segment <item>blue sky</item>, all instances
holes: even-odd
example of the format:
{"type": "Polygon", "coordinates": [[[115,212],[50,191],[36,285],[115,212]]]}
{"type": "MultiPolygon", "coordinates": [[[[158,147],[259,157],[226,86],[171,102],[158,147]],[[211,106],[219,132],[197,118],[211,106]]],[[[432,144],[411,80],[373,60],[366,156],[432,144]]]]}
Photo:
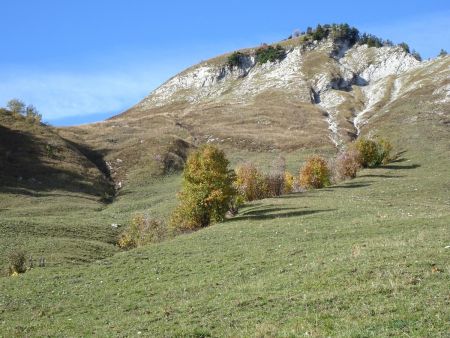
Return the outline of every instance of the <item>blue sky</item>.
{"type": "Polygon", "coordinates": [[[19,98],[36,106],[46,120],[55,125],[69,125],[97,121],[121,112],[133,105],[166,80],[188,66],[225,52],[283,39],[296,29],[303,30],[318,23],[346,22],[356,27],[362,32],[369,32],[396,42],[405,41],[425,58],[434,57],[442,47],[450,52],[450,0],[408,1],[269,1],[196,1],[84,0],[71,1],[57,0],[44,0],[12,1],[0,0],[1,13],[0,28],[0,106],[4,106],[10,98],[19,98]]]}

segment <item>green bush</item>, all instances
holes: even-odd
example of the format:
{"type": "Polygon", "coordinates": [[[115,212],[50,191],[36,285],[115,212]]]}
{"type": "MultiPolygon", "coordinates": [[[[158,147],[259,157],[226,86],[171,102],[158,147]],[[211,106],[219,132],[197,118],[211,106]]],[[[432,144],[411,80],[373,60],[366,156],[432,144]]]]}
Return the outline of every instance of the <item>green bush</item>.
{"type": "Polygon", "coordinates": [[[356,141],[354,145],[356,149],[360,155],[360,163],[364,168],[370,167],[374,167],[380,165],[381,161],[379,153],[379,147],[375,141],[364,138],[361,138],[356,141]]]}
{"type": "Polygon", "coordinates": [[[301,168],[299,178],[299,182],[301,187],[305,189],[316,189],[325,187],[331,184],[331,172],[327,163],[325,159],[316,155],[309,158],[305,165],[301,168]]]}
{"type": "Polygon", "coordinates": [[[354,27],[352,27],[346,23],[341,24],[328,24],[322,25],[318,24],[315,29],[308,27],[304,36],[305,40],[313,40],[321,41],[330,37],[335,41],[344,40],[348,40],[352,46],[353,45],[360,40],[359,31],[354,27]]]}
{"type": "Polygon", "coordinates": [[[384,139],[379,139],[377,142],[379,149],[379,155],[381,159],[381,163],[384,164],[385,164],[389,163],[392,159],[391,153],[393,149],[392,145],[391,144],[388,140],[384,139]]]}
{"type": "Polygon", "coordinates": [[[124,231],[120,234],[117,242],[120,247],[124,249],[130,249],[152,243],[161,241],[165,237],[167,232],[165,224],[161,221],[142,214],[138,214],[132,218],[131,222],[124,231]]]}
{"type": "Polygon", "coordinates": [[[381,47],[385,45],[385,41],[384,41],[380,38],[374,35],[364,33],[359,40],[359,43],[362,44],[367,44],[368,47],[381,47]]]}
{"type": "Polygon", "coordinates": [[[346,23],[342,24],[333,24],[330,29],[331,31],[331,36],[335,41],[344,39],[349,41],[351,45],[352,44],[356,43],[359,39],[359,31],[355,27],[351,27],[347,24],[346,23]]]}
{"type": "Polygon", "coordinates": [[[421,57],[420,53],[413,49],[411,53],[411,54],[416,60],[421,61],[422,61],[422,57],[421,57]]]}
{"type": "Polygon", "coordinates": [[[312,33],[312,39],[315,40],[320,41],[328,37],[329,31],[325,29],[319,24],[316,28],[312,33]]]}
{"type": "Polygon", "coordinates": [[[389,141],[382,139],[377,141],[364,138],[360,138],[354,143],[353,147],[359,152],[360,156],[360,163],[364,168],[371,167],[376,167],[382,164],[386,164],[391,160],[390,155],[392,150],[392,146],[389,141]]]}
{"type": "Polygon", "coordinates": [[[172,215],[170,224],[173,229],[178,230],[191,230],[207,226],[212,222],[222,221],[235,199],[236,193],[233,183],[235,176],[233,171],[228,169],[229,162],[226,158],[224,152],[211,145],[205,145],[189,155],[183,174],[183,188],[179,195],[180,203],[172,215]]]}
{"type": "Polygon", "coordinates": [[[402,48],[406,53],[410,53],[410,48],[408,44],[404,42],[401,43],[397,45],[402,48]]]}
{"type": "Polygon", "coordinates": [[[284,48],[279,45],[276,46],[276,47],[264,45],[256,50],[256,62],[262,64],[263,64],[269,61],[272,62],[278,61],[284,59],[286,55],[286,50],[285,52],[284,48]]]}
{"type": "Polygon", "coordinates": [[[227,59],[227,64],[230,68],[235,67],[239,67],[242,63],[243,60],[247,55],[241,52],[237,51],[235,52],[233,52],[227,59]]]}

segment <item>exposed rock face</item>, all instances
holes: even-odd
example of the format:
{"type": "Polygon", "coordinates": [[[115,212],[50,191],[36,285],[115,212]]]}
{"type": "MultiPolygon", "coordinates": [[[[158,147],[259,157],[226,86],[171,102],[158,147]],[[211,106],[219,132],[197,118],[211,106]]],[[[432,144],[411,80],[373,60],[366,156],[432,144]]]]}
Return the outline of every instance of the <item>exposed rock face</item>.
{"type": "MultiPolygon", "coordinates": [[[[257,64],[253,56],[243,57],[240,66],[229,67],[224,57],[211,60],[190,68],[166,82],[132,109],[144,111],[178,102],[184,102],[192,106],[214,102],[227,105],[244,105],[267,92],[280,92],[302,102],[318,105],[323,111],[329,130],[329,138],[337,147],[349,140],[349,135],[358,135],[376,108],[397,99],[420,84],[409,79],[422,68],[430,68],[435,61],[420,62],[399,47],[370,48],[365,45],[356,45],[351,48],[346,40],[338,43],[328,40],[321,43],[316,42],[305,45],[290,46],[284,59],[280,61],[257,64]]],[[[448,100],[448,85],[446,89],[438,88],[435,94],[443,96],[443,100],[448,100]]]]}

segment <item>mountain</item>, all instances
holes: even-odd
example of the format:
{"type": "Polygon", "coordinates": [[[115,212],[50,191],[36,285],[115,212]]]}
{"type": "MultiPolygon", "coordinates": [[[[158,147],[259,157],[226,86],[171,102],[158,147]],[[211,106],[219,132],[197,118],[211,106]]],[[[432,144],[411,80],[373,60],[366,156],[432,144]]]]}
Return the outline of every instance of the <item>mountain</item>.
{"type": "Polygon", "coordinates": [[[301,36],[269,46],[247,49],[213,58],[187,69],[169,80],[127,111],[104,122],[60,130],[63,136],[78,142],[84,142],[105,154],[116,183],[137,179],[142,175],[141,168],[150,168],[153,173],[162,173],[181,168],[188,148],[203,143],[215,143],[235,154],[238,160],[251,154],[286,153],[295,156],[306,151],[318,150],[332,152],[348,143],[360,134],[375,134],[388,125],[396,124],[398,128],[424,117],[448,124],[450,60],[448,56],[421,62],[401,46],[372,47],[343,38],[310,41],[301,36]],[[260,63],[257,55],[263,49],[277,49],[283,50],[282,57],[271,62],[260,63]],[[413,102],[421,102],[420,116],[408,110],[413,102]]]}
{"type": "Polygon", "coordinates": [[[200,63],[173,77],[129,110],[104,122],[67,128],[52,128],[0,109],[0,269],[8,267],[9,254],[23,250],[34,266],[25,273],[0,279],[0,336],[37,336],[274,337],[306,336],[321,337],[424,336],[443,337],[449,335],[448,304],[450,197],[450,56],[421,61],[403,45],[395,46],[369,35],[356,39],[353,30],[345,27],[344,33],[334,30],[327,35],[322,28],[275,44],[237,51],[200,63]],[[250,160],[265,168],[281,154],[286,158],[288,168],[294,175],[312,152],[331,157],[357,136],[381,136],[393,142],[395,159],[387,165],[361,170],[353,180],[340,182],[326,188],[290,194],[246,203],[236,216],[206,228],[125,252],[116,246],[118,235],[137,213],[167,221],[177,202],[176,195],[182,185],[180,171],[190,149],[206,142],[220,145],[233,165],[250,160]]]}

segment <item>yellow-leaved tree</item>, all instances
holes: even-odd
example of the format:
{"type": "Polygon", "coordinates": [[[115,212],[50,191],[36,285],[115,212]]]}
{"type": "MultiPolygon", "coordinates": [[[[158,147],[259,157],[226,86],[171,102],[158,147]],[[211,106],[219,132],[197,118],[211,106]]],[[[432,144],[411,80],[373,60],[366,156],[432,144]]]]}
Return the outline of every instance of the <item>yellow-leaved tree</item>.
{"type": "Polygon", "coordinates": [[[190,230],[207,226],[214,222],[222,221],[230,208],[236,196],[236,192],[233,186],[233,182],[235,178],[234,171],[228,169],[229,162],[226,158],[224,152],[212,145],[204,145],[189,155],[183,173],[183,185],[182,190],[178,195],[180,201],[171,218],[171,227],[180,230],[190,230]]]}
{"type": "Polygon", "coordinates": [[[325,187],[330,185],[331,173],[329,168],[325,159],[319,156],[315,155],[308,159],[305,165],[301,168],[300,173],[299,180],[300,186],[306,189],[317,189],[325,187]]]}

